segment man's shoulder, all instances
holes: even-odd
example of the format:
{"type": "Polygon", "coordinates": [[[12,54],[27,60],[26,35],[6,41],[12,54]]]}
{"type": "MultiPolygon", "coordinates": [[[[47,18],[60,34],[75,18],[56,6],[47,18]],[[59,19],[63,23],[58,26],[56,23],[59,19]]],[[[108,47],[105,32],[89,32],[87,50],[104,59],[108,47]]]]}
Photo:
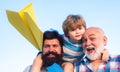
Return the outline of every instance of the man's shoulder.
{"type": "Polygon", "coordinates": [[[110,57],[113,58],[120,58],[120,55],[115,55],[111,54],[110,57]]]}
{"type": "Polygon", "coordinates": [[[26,67],[23,72],[31,72],[32,65],[30,65],[26,67]]]}
{"type": "Polygon", "coordinates": [[[83,58],[82,59],[74,63],[74,65],[77,65],[75,66],[80,65],[85,63],[85,62],[83,58]]]}
{"type": "Polygon", "coordinates": [[[110,54],[109,59],[113,61],[120,62],[120,55],[111,55],[110,54]]]}

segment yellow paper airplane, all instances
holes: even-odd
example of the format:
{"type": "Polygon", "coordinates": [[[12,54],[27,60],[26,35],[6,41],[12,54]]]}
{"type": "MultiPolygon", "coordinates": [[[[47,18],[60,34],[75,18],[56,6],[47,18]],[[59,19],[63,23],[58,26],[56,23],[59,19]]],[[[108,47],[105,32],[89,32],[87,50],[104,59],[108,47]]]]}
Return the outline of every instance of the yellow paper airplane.
{"type": "Polygon", "coordinates": [[[39,50],[42,50],[42,43],[43,35],[42,31],[38,28],[36,18],[34,13],[34,9],[32,4],[30,4],[24,8],[20,11],[18,12],[7,10],[6,11],[8,18],[9,21],[21,34],[31,43],[39,50]]]}

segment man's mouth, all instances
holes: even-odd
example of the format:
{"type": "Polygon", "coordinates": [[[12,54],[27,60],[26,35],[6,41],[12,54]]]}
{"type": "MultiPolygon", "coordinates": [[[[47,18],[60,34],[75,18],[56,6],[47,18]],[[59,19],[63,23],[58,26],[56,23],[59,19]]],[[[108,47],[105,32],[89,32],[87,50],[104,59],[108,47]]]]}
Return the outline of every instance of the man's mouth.
{"type": "Polygon", "coordinates": [[[54,58],[56,56],[52,54],[49,54],[48,57],[50,58],[54,58]]]}
{"type": "Polygon", "coordinates": [[[96,49],[92,47],[93,48],[89,48],[85,49],[87,50],[87,52],[91,53],[96,49]]]}

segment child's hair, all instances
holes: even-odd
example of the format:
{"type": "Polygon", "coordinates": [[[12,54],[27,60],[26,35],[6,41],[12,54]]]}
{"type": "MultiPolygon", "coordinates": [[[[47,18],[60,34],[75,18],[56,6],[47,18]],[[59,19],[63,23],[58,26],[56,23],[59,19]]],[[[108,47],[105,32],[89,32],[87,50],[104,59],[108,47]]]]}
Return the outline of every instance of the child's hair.
{"type": "Polygon", "coordinates": [[[82,25],[86,30],[86,24],[82,16],[78,15],[68,15],[64,22],[63,21],[62,29],[63,27],[63,31],[66,37],[67,35],[68,37],[68,31],[73,30],[77,29],[75,28],[80,28],[82,25]]]}

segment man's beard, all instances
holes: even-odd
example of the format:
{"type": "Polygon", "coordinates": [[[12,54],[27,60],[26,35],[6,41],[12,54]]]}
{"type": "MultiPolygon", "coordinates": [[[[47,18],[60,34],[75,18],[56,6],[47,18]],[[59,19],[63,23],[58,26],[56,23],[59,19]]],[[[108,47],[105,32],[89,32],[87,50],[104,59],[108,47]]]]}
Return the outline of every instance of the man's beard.
{"type": "Polygon", "coordinates": [[[96,60],[100,55],[101,57],[101,53],[103,49],[94,47],[95,46],[89,46],[84,49],[84,53],[86,54],[87,58],[91,60],[96,60]],[[88,48],[90,50],[91,49],[95,51],[94,53],[89,53],[87,52],[88,48]]]}
{"type": "Polygon", "coordinates": [[[42,56],[43,62],[43,67],[46,67],[52,65],[54,63],[60,64],[61,66],[62,60],[62,54],[58,54],[55,52],[51,52],[47,53],[42,56]],[[51,54],[55,56],[53,57],[47,57],[51,54]]]}

